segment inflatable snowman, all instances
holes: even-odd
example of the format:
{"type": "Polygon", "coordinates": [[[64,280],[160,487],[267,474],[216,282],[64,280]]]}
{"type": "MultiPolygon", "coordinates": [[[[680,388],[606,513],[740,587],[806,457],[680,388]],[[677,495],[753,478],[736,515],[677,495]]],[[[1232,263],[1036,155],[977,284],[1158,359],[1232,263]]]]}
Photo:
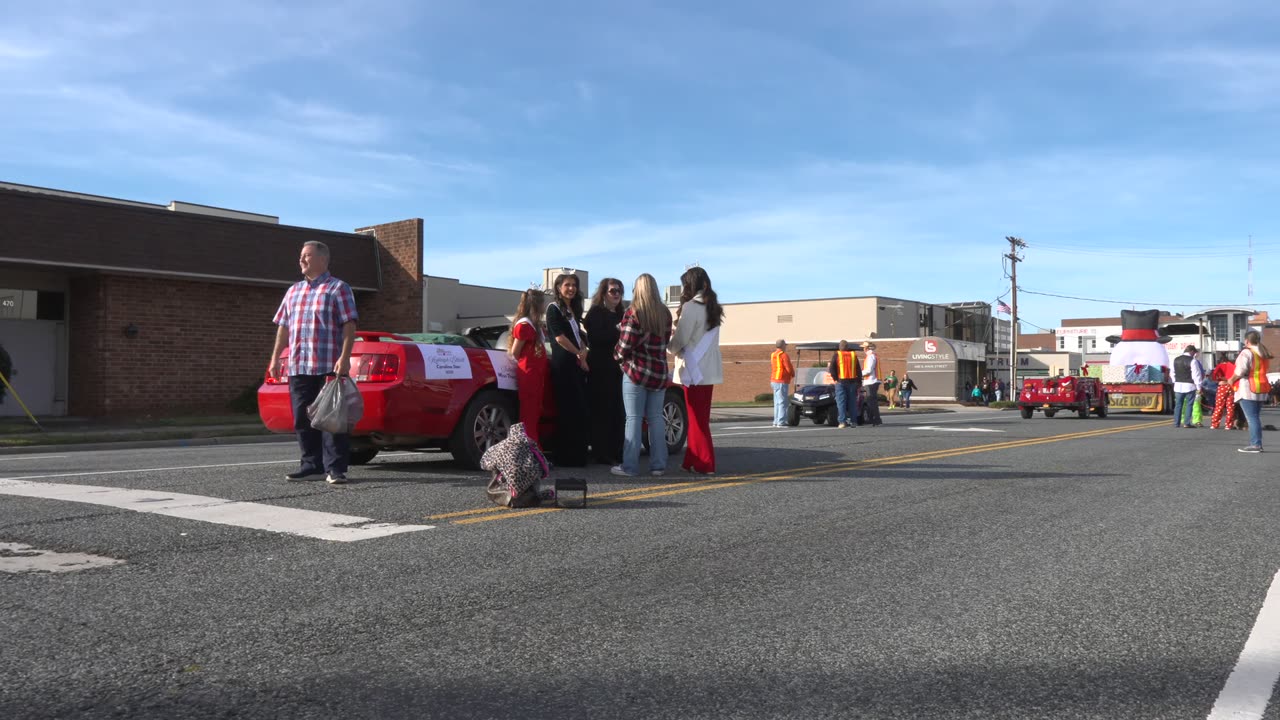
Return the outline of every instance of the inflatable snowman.
{"type": "Polygon", "coordinates": [[[1171,341],[1171,336],[1159,335],[1157,328],[1159,322],[1160,310],[1153,309],[1144,311],[1122,310],[1122,336],[1107,336],[1106,341],[1114,345],[1110,355],[1110,365],[1126,367],[1126,375],[1130,374],[1130,369],[1139,366],[1136,370],[1141,371],[1143,367],[1158,368],[1167,368],[1169,364],[1169,356],[1165,344],[1171,341]]]}

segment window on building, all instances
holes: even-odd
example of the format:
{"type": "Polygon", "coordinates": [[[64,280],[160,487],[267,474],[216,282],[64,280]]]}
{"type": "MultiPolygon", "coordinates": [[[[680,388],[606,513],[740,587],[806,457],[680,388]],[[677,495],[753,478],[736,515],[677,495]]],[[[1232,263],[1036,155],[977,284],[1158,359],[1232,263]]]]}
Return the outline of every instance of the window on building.
{"type": "Polygon", "coordinates": [[[1058,350],[1065,350],[1066,344],[1066,336],[1058,336],[1058,350]]]}
{"type": "Polygon", "coordinates": [[[1091,337],[1082,338],[1082,351],[1087,352],[1091,352],[1095,349],[1096,343],[1095,338],[1091,337]]]}
{"type": "Polygon", "coordinates": [[[1235,337],[1234,339],[1242,342],[1248,329],[1248,316],[1242,313],[1235,315],[1235,337]]]}
{"type": "Polygon", "coordinates": [[[1224,315],[1214,315],[1210,317],[1210,327],[1211,333],[1216,340],[1230,340],[1228,324],[1228,316],[1224,315]]]}
{"type": "Polygon", "coordinates": [[[787,314],[789,315],[777,315],[777,323],[793,323],[793,315],[787,314]]]}

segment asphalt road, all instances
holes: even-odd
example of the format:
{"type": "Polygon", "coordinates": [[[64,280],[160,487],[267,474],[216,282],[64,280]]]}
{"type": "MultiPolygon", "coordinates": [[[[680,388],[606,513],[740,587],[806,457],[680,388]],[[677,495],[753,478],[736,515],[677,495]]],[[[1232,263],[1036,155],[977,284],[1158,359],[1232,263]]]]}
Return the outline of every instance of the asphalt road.
{"type": "MultiPolygon", "coordinates": [[[[1244,433],[1177,430],[1149,415],[1021,420],[1015,412],[971,412],[888,418],[881,428],[774,430],[765,421],[717,424],[718,477],[614,478],[601,465],[585,469],[592,493],[588,509],[511,511],[486,507],[483,476],[459,470],[445,454],[391,454],[353,471],[349,486],[284,482],[297,460],[293,447],[281,444],[58,453],[0,458],[0,549],[0,564],[41,551],[84,553],[123,562],[79,571],[0,573],[0,718],[1207,718],[1232,675],[1248,643],[1276,652],[1280,631],[1253,631],[1280,565],[1280,441],[1269,454],[1240,454],[1244,433]],[[342,532],[394,532],[344,542],[228,523],[308,527],[338,513],[342,532]],[[181,504],[186,494],[242,503],[181,504]]],[[[1280,719],[1266,682],[1255,718],[1280,719]]]]}

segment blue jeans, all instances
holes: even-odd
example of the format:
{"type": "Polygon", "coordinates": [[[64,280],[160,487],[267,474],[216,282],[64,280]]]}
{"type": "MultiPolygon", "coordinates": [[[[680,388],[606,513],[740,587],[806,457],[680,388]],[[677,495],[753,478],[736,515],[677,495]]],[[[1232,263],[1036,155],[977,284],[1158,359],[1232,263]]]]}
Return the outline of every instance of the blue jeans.
{"type": "Polygon", "coordinates": [[[1175,393],[1174,422],[1175,427],[1184,425],[1191,426],[1191,420],[1195,398],[1195,391],[1190,392],[1181,392],[1175,393]]]}
{"type": "Polygon", "coordinates": [[[1239,402],[1248,424],[1251,446],[1262,447],[1262,430],[1260,418],[1260,413],[1262,401],[1255,400],[1241,399],[1239,402]]]}
{"type": "Polygon", "coordinates": [[[856,425],[856,419],[859,413],[858,389],[859,385],[858,381],[836,381],[834,389],[837,413],[837,422],[856,425]]]}
{"type": "Polygon", "coordinates": [[[787,395],[788,383],[774,382],[771,385],[773,394],[774,410],[774,418],[773,423],[776,425],[782,425],[786,423],[787,399],[787,395]]]}
{"type": "Polygon", "coordinates": [[[333,434],[312,428],[306,411],[319,394],[326,382],[326,375],[293,375],[288,378],[295,424],[295,429],[301,452],[301,469],[332,472],[345,474],[348,469],[350,441],[349,433],[333,434]]]}
{"type": "Polygon", "coordinates": [[[638,385],[624,373],[622,386],[623,404],[626,416],[622,466],[624,471],[634,474],[639,473],[639,457],[642,446],[642,422],[647,422],[649,442],[650,471],[665,470],[668,458],[663,411],[665,389],[649,390],[638,385]]]}
{"type": "Polygon", "coordinates": [[[913,391],[909,390],[904,391],[900,390],[899,392],[900,406],[905,409],[910,407],[910,399],[913,391]]]}

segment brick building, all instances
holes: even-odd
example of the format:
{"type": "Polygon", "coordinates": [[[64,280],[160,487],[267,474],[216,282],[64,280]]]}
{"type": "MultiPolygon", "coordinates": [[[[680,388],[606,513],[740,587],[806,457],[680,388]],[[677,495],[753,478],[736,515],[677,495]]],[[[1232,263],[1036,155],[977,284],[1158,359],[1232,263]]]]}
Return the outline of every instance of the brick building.
{"type": "MultiPolygon", "coordinates": [[[[122,416],[225,411],[230,400],[261,381],[274,337],[272,318],[288,286],[298,280],[297,256],[304,241],[319,240],[331,247],[334,274],[353,286],[363,326],[417,328],[423,323],[423,221],[414,219],[371,226],[347,233],[281,225],[274,217],[175,202],[164,206],[0,183],[0,343],[14,359],[14,385],[31,410],[41,415],[122,416]]],[[[7,399],[0,407],[0,415],[22,414],[17,404],[7,399]]]]}

